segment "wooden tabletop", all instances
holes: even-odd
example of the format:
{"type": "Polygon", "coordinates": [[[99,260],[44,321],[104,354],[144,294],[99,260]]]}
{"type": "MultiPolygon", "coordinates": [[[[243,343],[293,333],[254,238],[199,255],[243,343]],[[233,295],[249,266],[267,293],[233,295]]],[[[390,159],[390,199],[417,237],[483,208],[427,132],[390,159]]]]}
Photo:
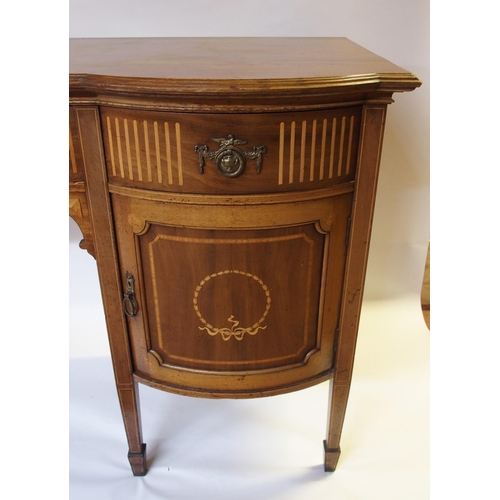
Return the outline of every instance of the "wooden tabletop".
{"type": "Polygon", "coordinates": [[[411,73],[345,38],[100,38],[87,39],[70,39],[70,86],[77,88],[86,82],[95,84],[109,82],[112,77],[115,84],[124,85],[132,79],[150,87],[174,82],[191,82],[205,89],[212,83],[220,88],[221,82],[226,82],[227,87],[253,85],[259,82],[284,88],[298,84],[313,86],[340,86],[378,83],[400,91],[411,90],[420,85],[419,80],[411,73]]]}

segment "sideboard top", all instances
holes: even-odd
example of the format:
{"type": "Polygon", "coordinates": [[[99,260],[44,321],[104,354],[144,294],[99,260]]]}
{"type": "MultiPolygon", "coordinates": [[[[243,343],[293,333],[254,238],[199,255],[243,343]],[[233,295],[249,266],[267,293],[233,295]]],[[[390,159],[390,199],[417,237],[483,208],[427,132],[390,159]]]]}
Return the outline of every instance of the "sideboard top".
{"type": "Polygon", "coordinates": [[[374,85],[392,91],[405,91],[412,90],[420,85],[420,81],[411,73],[345,38],[89,38],[85,39],[70,39],[69,47],[70,61],[70,90],[113,89],[119,92],[134,86],[137,93],[166,89],[170,92],[195,90],[199,92],[221,90],[236,92],[264,88],[269,90],[302,88],[337,87],[364,85],[374,85]]]}

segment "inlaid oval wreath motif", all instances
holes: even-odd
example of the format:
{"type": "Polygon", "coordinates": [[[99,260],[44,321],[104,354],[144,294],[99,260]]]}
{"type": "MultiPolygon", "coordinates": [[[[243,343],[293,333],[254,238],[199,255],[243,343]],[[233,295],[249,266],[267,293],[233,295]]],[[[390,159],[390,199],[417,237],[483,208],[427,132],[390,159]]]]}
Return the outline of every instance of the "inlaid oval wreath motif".
{"type": "Polygon", "coordinates": [[[237,340],[242,340],[245,334],[254,335],[260,330],[266,329],[268,327],[263,325],[264,321],[269,312],[271,305],[271,301],[270,292],[268,288],[260,278],[250,273],[236,270],[227,270],[209,275],[204,278],[195,289],[193,300],[194,309],[198,317],[204,326],[198,328],[201,330],[206,330],[209,335],[214,336],[220,334],[225,342],[233,337],[237,340]],[[229,327],[217,328],[210,324],[203,316],[199,309],[198,303],[198,299],[200,292],[205,284],[210,280],[219,276],[227,275],[230,274],[236,274],[247,277],[256,281],[261,287],[266,297],[266,306],[264,311],[259,320],[249,327],[240,326],[240,321],[234,318],[231,314],[227,321],[232,325],[229,327]]]}

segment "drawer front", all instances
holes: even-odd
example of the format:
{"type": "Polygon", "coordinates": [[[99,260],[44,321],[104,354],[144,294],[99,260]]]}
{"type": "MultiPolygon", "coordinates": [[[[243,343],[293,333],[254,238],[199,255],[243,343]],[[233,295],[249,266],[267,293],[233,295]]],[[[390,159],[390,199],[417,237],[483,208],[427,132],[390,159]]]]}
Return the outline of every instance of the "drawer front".
{"type": "Polygon", "coordinates": [[[323,188],[353,181],[355,176],[360,128],[361,106],[337,109],[281,113],[229,114],[202,114],[150,112],[112,108],[101,108],[101,113],[108,179],[111,184],[154,190],[191,193],[241,194],[279,192],[323,188]]]}

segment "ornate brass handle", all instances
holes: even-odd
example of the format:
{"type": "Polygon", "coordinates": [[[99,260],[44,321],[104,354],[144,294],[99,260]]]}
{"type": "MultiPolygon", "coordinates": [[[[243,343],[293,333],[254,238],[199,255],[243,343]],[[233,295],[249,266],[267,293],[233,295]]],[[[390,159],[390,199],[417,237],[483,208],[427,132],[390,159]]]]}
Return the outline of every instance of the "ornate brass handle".
{"type": "Polygon", "coordinates": [[[218,171],[223,175],[230,178],[240,176],[243,172],[247,158],[252,159],[256,159],[256,167],[257,173],[260,173],[262,168],[262,155],[267,152],[267,148],[263,145],[259,146],[253,146],[253,151],[245,151],[235,146],[246,144],[248,141],[235,138],[231,133],[225,138],[213,138],[212,140],[219,143],[220,147],[217,151],[209,152],[207,145],[196,145],[194,149],[198,153],[199,159],[200,173],[204,174],[205,158],[214,160],[218,171]]]}
{"type": "Polygon", "coordinates": [[[128,317],[132,317],[136,315],[138,311],[138,304],[135,295],[134,289],[135,281],[132,275],[127,271],[125,275],[126,280],[127,284],[127,290],[124,295],[123,302],[123,308],[124,312],[128,317]]]}

